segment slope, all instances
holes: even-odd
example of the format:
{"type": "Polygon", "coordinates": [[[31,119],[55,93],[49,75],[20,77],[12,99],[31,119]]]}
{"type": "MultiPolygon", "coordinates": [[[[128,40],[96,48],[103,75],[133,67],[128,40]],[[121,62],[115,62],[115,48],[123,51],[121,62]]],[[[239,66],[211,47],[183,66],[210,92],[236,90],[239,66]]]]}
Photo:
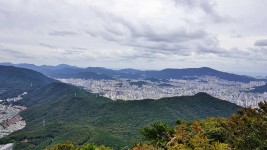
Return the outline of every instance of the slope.
{"type": "Polygon", "coordinates": [[[117,148],[125,146],[129,146],[139,141],[141,137],[138,130],[144,126],[156,121],[162,121],[174,124],[173,120],[180,119],[184,120],[199,119],[214,116],[218,116],[227,117],[236,111],[239,107],[231,103],[214,98],[204,93],[200,93],[194,96],[190,96],[166,98],[158,100],[126,101],[114,101],[88,93],[81,89],[62,83],[53,83],[45,87],[39,89],[33,93],[28,95],[20,104],[26,105],[30,108],[21,114],[26,120],[27,124],[26,128],[0,140],[1,143],[15,140],[19,148],[24,147],[28,149],[40,149],[44,147],[68,140],[74,141],[76,143],[81,144],[90,143],[103,144],[117,148]],[[46,125],[43,126],[44,119],[46,125]],[[22,141],[28,141],[23,143],[22,141]]]}
{"type": "Polygon", "coordinates": [[[46,74],[50,77],[55,78],[73,78],[86,79],[103,80],[101,79],[110,80],[114,78],[111,78],[111,77],[104,74],[97,73],[93,72],[88,72],[84,70],[77,68],[62,68],[64,69],[55,70],[48,73],[46,74]]]}
{"type": "Polygon", "coordinates": [[[5,98],[11,96],[16,96],[22,92],[26,91],[26,92],[42,86],[47,85],[52,82],[56,82],[55,80],[51,79],[40,73],[32,70],[20,68],[18,68],[10,66],[0,66],[0,89],[1,89],[6,92],[2,92],[4,93],[0,94],[0,98],[5,98]]]}
{"type": "MultiPolygon", "coordinates": [[[[50,72],[57,70],[58,70],[66,68],[75,69],[76,67],[76,69],[79,67],[67,65],[66,64],[62,64],[55,66],[51,66],[45,65],[37,66],[33,64],[29,64],[25,63],[15,64],[7,62],[5,63],[0,63],[0,65],[5,66],[13,66],[15,67],[28,69],[37,71],[42,73],[46,75],[50,72]]],[[[83,69],[81,68],[80,68],[78,69],[83,69]]]]}

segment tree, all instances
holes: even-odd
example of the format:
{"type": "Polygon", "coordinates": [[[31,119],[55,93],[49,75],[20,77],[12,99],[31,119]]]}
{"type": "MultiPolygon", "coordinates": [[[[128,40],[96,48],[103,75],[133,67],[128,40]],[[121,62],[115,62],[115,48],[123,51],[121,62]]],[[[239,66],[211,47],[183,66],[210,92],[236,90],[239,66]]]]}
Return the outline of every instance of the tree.
{"type": "Polygon", "coordinates": [[[61,144],[55,145],[46,149],[47,150],[112,150],[111,148],[103,146],[98,146],[90,144],[85,145],[81,146],[76,145],[71,142],[66,142],[61,144]]]}
{"type": "Polygon", "coordinates": [[[209,135],[207,134],[208,132],[204,129],[207,129],[206,125],[214,124],[215,119],[207,119],[209,120],[204,120],[208,122],[209,123],[204,123],[201,121],[193,121],[185,123],[183,123],[175,127],[173,136],[171,140],[167,143],[167,149],[174,150],[180,149],[183,150],[196,150],[194,149],[201,150],[226,150],[231,148],[226,143],[222,143],[218,141],[215,140],[217,139],[208,139],[209,135]]]}
{"type": "Polygon", "coordinates": [[[149,126],[143,127],[145,128],[140,129],[140,133],[144,136],[144,139],[154,146],[160,148],[164,148],[173,133],[173,129],[169,127],[168,127],[166,123],[157,122],[155,123],[154,123],[149,126]]]}
{"type": "Polygon", "coordinates": [[[235,114],[230,117],[227,122],[223,122],[221,123],[225,130],[226,136],[229,138],[225,141],[228,143],[234,148],[239,149],[254,149],[263,150],[267,149],[267,102],[260,102],[259,104],[259,108],[244,108],[240,110],[235,114]]]}

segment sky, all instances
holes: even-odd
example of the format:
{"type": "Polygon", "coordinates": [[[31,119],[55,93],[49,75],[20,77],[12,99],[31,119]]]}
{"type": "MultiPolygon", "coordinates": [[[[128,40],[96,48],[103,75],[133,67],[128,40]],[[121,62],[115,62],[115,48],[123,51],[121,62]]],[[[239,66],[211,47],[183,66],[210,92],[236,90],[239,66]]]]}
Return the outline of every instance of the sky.
{"type": "Polygon", "coordinates": [[[44,0],[0,0],[0,62],[25,63],[32,63],[38,65],[47,65],[68,64],[82,67],[97,66],[111,68],[131,68],[147,70],[169,68],[185,68],[208,67],[224,71],[256,74],[259,73],[267,75],[267,15],[266,11],[267,5],[267,0],[152,0],[44,0]]]}

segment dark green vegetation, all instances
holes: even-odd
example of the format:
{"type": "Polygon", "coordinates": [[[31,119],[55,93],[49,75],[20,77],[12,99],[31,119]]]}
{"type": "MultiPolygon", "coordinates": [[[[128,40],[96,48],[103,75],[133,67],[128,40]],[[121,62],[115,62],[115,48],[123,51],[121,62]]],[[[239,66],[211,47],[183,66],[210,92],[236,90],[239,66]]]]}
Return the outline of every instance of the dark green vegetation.
{"type": "Polygon", "coordinates": [[[62,64],[55,66],[50,66],[46,65],[38,66],[31,64],[22,63],[20,64],[14,64],[10,63],[6,62],[8,63],[0,63],[0,65],[7,66],[12,66],[20,68],[24,68],[37,71],[38,72],[40,72],[44,74],[48,74],[50,72],[57,71],[55,70],[60,70],[66,68],[74,69],[78,69],[78,67],[68,65],[64,64],[62,64]]]}
{"type": "MultiPolygon", "coordinates": [[[[165,98],[158,100],[126,101],[115,101],[92,94],[73,86],[57,82],[46,85],[46,83],[42,86],[38,87],[30,92],[22,101],[17,102],[17,104],[26,106],[29,108],[21,114],[25,119],[28,124],[24,129],[14,133],[0,140],[0,143],[15,142],[15,149],[41,149],[51,145],[66,141],[72,141],[79,145],[89,143],[93,143],[98,145],[102,144],[116,148],[121,148],[125,146],[131,146],[135,143],[140,141],[141,137],[138,129],[157,121],[167,122],[170,126],[175,124],[174,120],[178,118],[185,121],[193,119],[204,119],[208,117],[228,117],[238,109],[239,107],[231,103],[214,98],[204,93],[200,93],[192,96],[165,98]]],[[[25,84],[23,79],[20,84],[25,84]]]]}
{"type": "Polygon", "coordinates": [[[193,149],[226,150],[234,149],[241,150],[267,150],[267,102],[262,102],[258,104],[260,108],[251,109],[253,108],[246,108],[240,109],[237,113],[232,115],[229,119],[223,118],[210,118],[203,120],[198,121],[196,120],[187,122],[177,121],[177,126],[173,128],[168,127],[166,123],[161,123],[157,122],[141,129],[141,132],[144,136],[147,143],[138,145],[133,149],[170,149],[195,150],[193,149]]]}
{"type": "MultiPolygon", "coordinates": [[[[184,122],[180,120],[176,120],[176,125],[171,127],[166,123],[158,122],[153,123],[141,129],[140,132],[143,136],[143,141],[128,149],[137,150],[233,150],[231,149],[240,150],[267,150],[267,102],[259,102],[259,108],[243,108],[229,118],[208,118],[204,120],[195,120],[184,122]]],[[[66,142],[64,143],[58,144],[48,148],[45,150],[111,150],[111,148],[103,146],[97,146],[92,144],[88,144],[80,146],[74,144],[70,142],[66,142]]]]}
{"type": "Polygon", "coordinates": [[[87,144],[82,146],[76,145],[70,142],[67,142],[60,144],[50,147],[44,150],[112,150],[111,148],[103,146],[102,144],[102,146],[98,146],[91,144],[87,144]]]}
{"type": "Polygon", "coordinates": [[[114,101],[101,97],[97,97],[84,91],[72,86],[60,83],[55,83],[46,87],[41,88],[32,94],[30,94],[20,103],[26,105],[31,108],[21,114],[27,122],[26,128],[11,135],[3,139],[2,142],[6,142],[13,139],[19,143],[17,148],[24,147],[34,149],[38,149],[67,140],[71,140],[78,144],[92,143],[99,144],[103,144],[108,146],[117,147],[131,146],[135,142],[139,142],[140,136],[137,129],[156,121],[162,121],[174,124],[172,121],[178,118],[185,120],[196,119],[201,119],[213,116],[222,116],[226,117],[233,113],[239,107],[230,103],[216,99],[206,94],[201,93],[191,97],[181,97],[167,98],[159,100],[127,101],[114,101]],[[28,143],[21,143],[21,141],[27,139],[28,143]],[[43,128],[43,120],[45,120],[46,126],[43,128]],[[74,97],[75,91],[78,97],[74,97]]]}
{"type": "Polygon", "coordinates": [[[0,66],[0,89],[4,89],[2,90],[6,91],[1,94],[0,95],[0,100],[1,98],[3,99],[9,97],[16,96],[20,94],[25,91],[30,91],[34,89],[42,86],[47,85],[53,82],[55,82],[55,80],[51,79],[40,73],[32,70],[20,68],[18,68],[10,66],[0,66]]]}

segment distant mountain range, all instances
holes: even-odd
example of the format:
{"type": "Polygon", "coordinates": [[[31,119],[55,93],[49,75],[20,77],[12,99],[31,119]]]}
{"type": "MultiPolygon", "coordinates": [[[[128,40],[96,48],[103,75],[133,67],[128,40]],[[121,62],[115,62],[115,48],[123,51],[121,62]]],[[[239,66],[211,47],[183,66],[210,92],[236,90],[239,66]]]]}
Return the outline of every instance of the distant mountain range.
{"type": "Polygon", "coordinates": [[[16,67],[29,69],[34,70],[40,72],[44,74],[46,74],[52,71],[56,70],[60,70],[66,68],[77,68],[77,69],[79,68],[75,66],[65,65],[67,64],[62,64],[55,66],[51,66],[45,65],[39,66],[32,64],[23,63],[19,64],[15,64],[7,62],[5,63],[0,63],[0,65],[7,66],[14,66],[16,67]]]}
{"type": "Polygon", "coordinates": [[[174,69],[166,69],[158,71],[153,70],[149,71],[145,71],[132,69],[126,69],[116,70],[108,69],[101,67],[95,67],[81,68],[64,64],[56,66],[48,66],[44,65],[42,66],[38,66],[31,64],[20,64],[4,63],[0,63],[0,65],[20,67],[34,70],[42,73],[52,78],[73,78],[90,79],[94,79],[98,80],[105,79],[107,80],[117,78],[123,78],[136,79],[140,78],[147,79],[153,79],[154,81],[174,79],[193,79],[197,76],[214,76],[228,81],[245,82],[264,80],[262,79],[257,79],[252,77],[224,72],[218,71],[207,67],[199,68],[174,69]]]}
{"type": "Polygon", "coordinates": [[[199,119],[215,116],[227,117],[241,107],[229,102],[217,99],[205,93],[200,93],[193,96],[188,96],[164,98],[157,100],[124,101],[120,100],[114,101],[86,91],[77,87],[55,81],[35,71],[20,68],[0,66],[0,85],[9,84],[8,88],[11,90],[21,86],[28,93],[23,100],[13,103],[16,105],[21,105],[29,107],[21,114],[25,119],[27,123],[25,128],[1,139],[0,143],[15,142],[15,149],[42,149],[50,145],[66,141],[72,141],[78,144],[93,143],[98,144],[102,144],[116,148],[121,148],[125,146],[130,146],[141,139],[138,130],[144,126],[157,121],[163,121],[172,125],[176,124],[172,121],[178,119],[184,120],[199,119]],[[33,88],[29,88],[29,82],[38,85],[33,88]],[[15,83],[5,81],[17,81],[15,83]]]}

